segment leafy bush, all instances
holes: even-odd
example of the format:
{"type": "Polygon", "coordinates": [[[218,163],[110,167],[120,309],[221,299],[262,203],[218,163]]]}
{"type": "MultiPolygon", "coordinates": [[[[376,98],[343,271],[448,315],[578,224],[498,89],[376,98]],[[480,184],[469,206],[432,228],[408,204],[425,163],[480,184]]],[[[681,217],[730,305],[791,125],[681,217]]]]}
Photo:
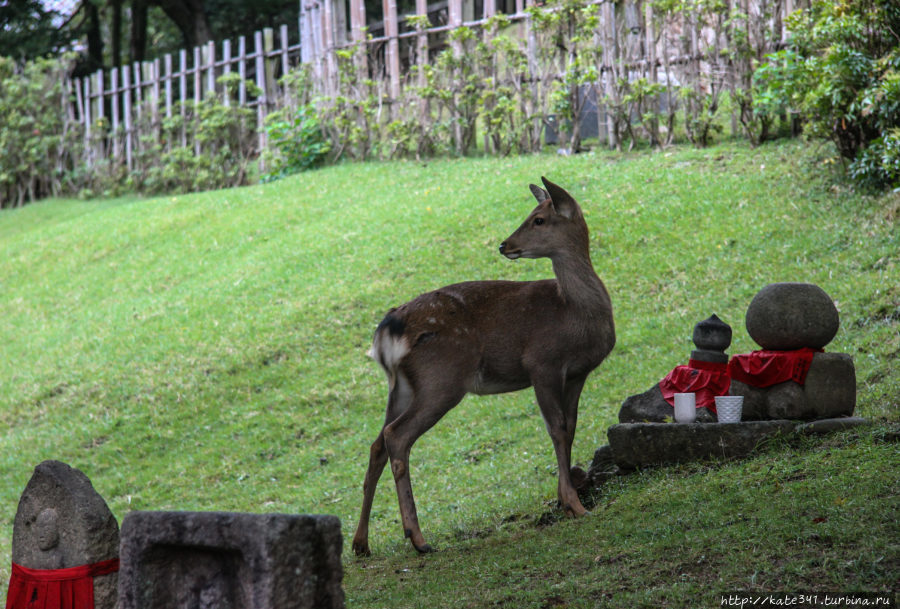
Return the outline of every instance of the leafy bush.
{"type": "Polygon", "coordinates": [[[267,116],[265,128],[268,136],[268,148],[266,152],[266,163],[267,171],[263,178],[264,182],[269,181],[316,167],[324,163],[330,150],[330,145],[325,139],[314,107],[310,104],[297,106],[292,115],[285,109],[267,116]]]}
{"type": "Polygon", "coordinates": [[[896,36],[900,29],[900,5],[893,0],[848,0],[838,3],[827,0],[815,0],[809,10],[796,13],[789,21],[792,37],[790,47],[772,55],[757,73],[757,109],[764,113],[782,107],[803,117],[808,135],[832,140],[842,158],[850,163],[849,174],[865,187],[882,188],[900,184],[900,149],[895,128],[900,122],[900,48],[896,36]]]}
{"type": "MultiPolygon", "coordinates": [[[[153,125],[143,125],[138,130],[142,135],[135,159],[135,168],[130,174],[128,184],[131,189],[147,193],[188,192],[229,187],[247,184],[250,180],[250,167],[258,155],[254,110],[234,104],[226,105],[216,96],[210,96],[198,102],[191,100],[174,109],[172,116],[163,118],[158,129],[153,125]]],[[[233,72],[218,78],[217,82],[233,99],[241,78],[233,72]]],[[[260,93],[255,84],[247,81],[249,95],[256,95],[260,93]]],[[[152,112],[143,112],[144,121],[153,121],[152,112]]]]}
{"type": "Polygon", "coordinates": [[[71,177],[70,173],[80,156],[83,134],[81,126],[72,115],[70,95],[65,85],[73,61],[69,55],[59,59],[39,59],[27,62],[19,68],[12,60],[0,57],[0,138],[0,207],[18,206],[41,197],[57,195],[64,191],[71,177]]]}

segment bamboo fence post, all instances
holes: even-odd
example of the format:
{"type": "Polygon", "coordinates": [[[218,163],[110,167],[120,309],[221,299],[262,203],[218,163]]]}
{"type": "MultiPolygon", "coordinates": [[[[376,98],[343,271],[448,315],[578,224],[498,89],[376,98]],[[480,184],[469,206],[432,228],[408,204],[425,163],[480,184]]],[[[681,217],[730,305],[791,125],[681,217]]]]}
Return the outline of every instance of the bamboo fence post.
{"type": "Polygon", "coordinates": [[[118,160],[120,156],[119,133],[119,76],[120,72],[118,68],[113,68],[110,75],[111,111],[111,122],[113,142],[113,159],[118,160]]]}
{"type": "Polygon", "coordinates": [[[289,46],[288,29],[287,25],[282,24],[279,29],[281,66],[281,77],[284,77],[289,71],[289,59],[288,52],[289,46]]]}
{"type": "Polygon", "coordinates": [[[246,63],[247,59],[246,46],[246,40],[245,36],[240,36],[238,40],[238,71],[240,79],[238,94],[238,102],[240,106],[245,106],[247,102],[246,85],[246,63]]]}
{"type": "Polygon", "coordinates": [[[187,52],[184,48],[179,51],[179,62],[180,66],[179,73],[179,110],[181,117],[181,147],[186,147],[187,143],[186,138],[186,112],[187,90],[187,52]]]}
{"type": "Polygon", "coordinates": [[[387,41],[385,62],[389,81],[389,91],[392,101],[396,103],[400,96],[400,76],[399,43],[398,35],[399,31],[397,7],[397,0],[383,0],[385,34],[388,39],[387,41]]]}
{"type": "MultiPolygon", "coordinates": [[[[226,39],[223,43],[223,74],[230,74],[232,70],[231,62],[232,63],[231,43],[230,39],[226,39]]],[[[223,89],[223,103],[225,107],[230,107],[231,103],[231,96],[226,85],[223,89]]]]}
{"type": "Polygon", "coordinates": [[[366,17],[364,0],[350,0],[351,35],[352,41],[357,47],[355,50],[354,57],[357,73],[357,80],[360,84],[367,79],[368,73],[368,51],[365,43],[366,37],[366,17]]]}
{"type": "Polygon", "coordinates": [[[310,29],[311,34],[314,81],[322,88],[325,81],[323,62],[324,59],[323,42],[321,37],[323,28],[319,2],[313,1],[309,6],[310,29]]]}
{"type": "MultiPolygon", "coordinates": [[[[526,12],[524,22],[526,41],[526,53],[529,77],[531,84],[531,97],[526,104],[526,111],[528,119],[532,121],[530,144],[532,150],[536,151],[540,149],[541,135],[544,120],[538,116],[539,110],[540,77],[537,56],[537,36],[535,31],[531,12],[526,12]]],[[[517,7],[524,1],[517,0],[517,7]]]]}
{"type": "MultiPolygon", "coordinates": [[[[650,84],[654,86],[658,84],[658,75],[657,64],[653,6],[651,2],[645,0],[644,8],[645,30],[645,47],[646,61],[648,68],[648,76],[650,84]]],[[[660,100],[658,96],[654,96],[652,103],[654,104],[653,113],[655,117],[650,120],[651,140],[651,145],[656,146],[661,146],[659,134],[659,122],[655,115],[659,112],[660,100]]]]}
{"type": "Polygon", "coordinates": [[[125,144],[126,166],[130,173],[133,167],[132,148],[132,109],[130,73],[129,66],[125,65],[121,67],[122,73],[123,105],[123,112],[125,136],[125,144]]]}
{"type": "Polygon", "coordinates": [[[603,64],[606,74],[605,83],[607,98],[613,105],[612,110],[607,107],[607,141],[609,149],[617,149],[620,144],[616,125],[618,109],[618,91],[616,62],[617,56],[615,7],[611,0],[605,0],[601,6],[601,30],[603,34],[603,64]]]}
{"type": "Polygon", "coordinates": [[[265,148],[266,142],[266,137],[265,130],[261,128],[265,123],[268,101],[266,91],[263,37],[263,33],[258,31],[254,35],[255,57],[256,83],[261,92],[257,100],[257,124],[261,127],[258,131],[258,143],[260,170],[264,171],[263,157],[261,153],[265,148]]]}
{"type": "Polygon", "coordinates": [[[160,86],[161,74],[159,57],[150,64],[150,68],[152,72],[152,99],[151,104],[153,112],[153,118],[154,124],[158,124],[159,120],[160,98],[161,91],[160,86]]]}
{"type": "Polygon", "coordinates": [[[92,166],[91,133],[91,84],[92,76],[89,75],[79,80],[83,81],[84,101],[84,110],[83,121],[84,127],[83,158],[88,167],[92,166]]]}
{"type": "MultiPolygon", "coordinates": [[[[449,26],[452,31],[462,26],[462,0],[449,0],[449,5],[448,9],[449,17],[449,26]]],[[[463,136],[461,118],[457,110],[453,110],[453,136],[457,155],[461,155],[465,152],[463,149],[463,136]]],[[[450,45],[452,54],[456,60],[462,60],[462,45],[458,40],[453,39],[450,45]]]]}
{"type": "MultiPolygon", "coordinates": [[[[192,124],[199,120],[199,108],[202,98],[202,51],[200,47],[194,47],[193,52],[193,62],[194,104],[192,124]]],[[[200,144],[196,136],[196,129],[193,129],[194,150],[196,155],[201,155],[200,144]]]]}

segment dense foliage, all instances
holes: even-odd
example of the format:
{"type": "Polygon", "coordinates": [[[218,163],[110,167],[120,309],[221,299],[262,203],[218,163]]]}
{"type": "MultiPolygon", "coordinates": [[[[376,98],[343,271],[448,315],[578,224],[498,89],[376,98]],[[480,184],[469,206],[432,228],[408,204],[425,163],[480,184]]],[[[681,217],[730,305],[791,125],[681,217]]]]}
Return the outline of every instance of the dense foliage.
{"type": "Polygon", "coordinates": [[[756,73],[757,85],[756,107],[759,114],[767,115],[788,110],[803,119],[808,134],[833,141],[841,157],[849,162],[849,173],[859,184],[876,189],[900,185],[900,4],[892,0],[856,0],[840,2],[817,0],[810,10],[795,13],[790,24],[792,35],[790,46],[772,56],[756,73]]]}
{"type": "Polygon", "coordinates": [[[72,182],[76,159],[81,157],[82,129],[74,119],[64,85],[70,64],[68,57],[59,60],[39,59],[25,63],[21,70],[12,60],[0,57],[0,185],[0,206],[20,205],[26,201],[73,191],[72,182]]]}

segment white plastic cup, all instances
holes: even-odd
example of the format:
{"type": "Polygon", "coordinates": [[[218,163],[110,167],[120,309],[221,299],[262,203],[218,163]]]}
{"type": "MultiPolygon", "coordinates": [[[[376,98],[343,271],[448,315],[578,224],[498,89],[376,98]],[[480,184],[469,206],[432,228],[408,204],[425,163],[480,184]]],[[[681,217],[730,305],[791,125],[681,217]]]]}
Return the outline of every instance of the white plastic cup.
{"type": "Polygon", "coordinates": [[[675,393],[674,398],[674,417],[676,422],[681,423],[690,423],[696,420],[696,393],[675,393]]]}
{"type": "Polygon", "coordinates": [[[715,396],[718,423],[736,423],[741,421],[743,396],[715,396]]]}

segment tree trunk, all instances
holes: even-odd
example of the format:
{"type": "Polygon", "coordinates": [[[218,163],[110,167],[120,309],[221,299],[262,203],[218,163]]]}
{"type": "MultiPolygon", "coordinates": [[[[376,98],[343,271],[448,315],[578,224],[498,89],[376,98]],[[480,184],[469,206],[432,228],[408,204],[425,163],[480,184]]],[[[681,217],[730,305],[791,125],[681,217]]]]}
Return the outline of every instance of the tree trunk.
{"type": "Polygon", "coordinates": [[[160,7],[179,29],[182,35],[186,48],[192,48],[206,44],[212,39],[210,28],[202,0],[154,0],[154,4],[160,7]]]}
{"type": "Polygon", "coordinates": [[[148,18],[148,5],[146,0],[132,0],[132,18],[131,31],[130,54],[131,62],[141,62],[145,61],[148,18]]]}

